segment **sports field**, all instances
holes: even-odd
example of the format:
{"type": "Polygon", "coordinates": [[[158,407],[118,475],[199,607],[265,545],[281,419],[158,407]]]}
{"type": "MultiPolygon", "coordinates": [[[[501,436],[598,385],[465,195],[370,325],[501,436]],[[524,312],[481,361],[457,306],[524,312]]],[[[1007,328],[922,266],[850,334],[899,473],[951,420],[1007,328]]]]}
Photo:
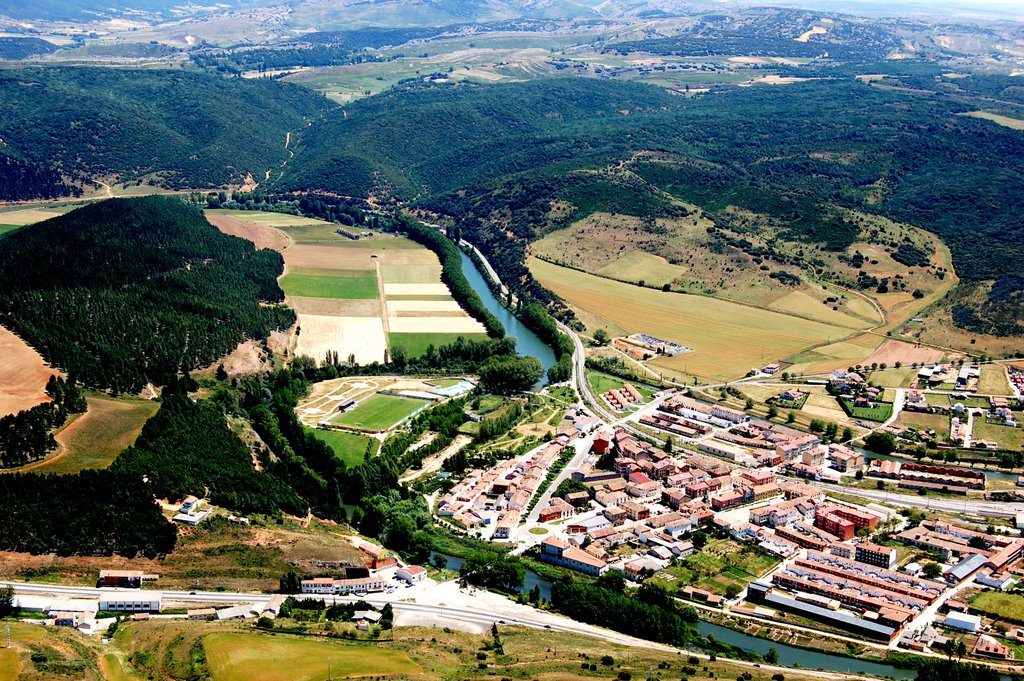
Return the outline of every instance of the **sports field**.
{"type": "Polygon", "coordinates": [[[812,345],[848,335],[852,330],[780,313],[707,297],[663,292],[607,280],[531,258],[528,265],[538,281],[575,307],[589,311],[598,320],[636,332],[643,332],[694,348],[692,353],[656,359],[653,364],[710,379],[730,380],[744,375],[749,368],[780,359],[812,345]]]}
{"type": "Polygon", "coordinates": [[[374,645],[346,645],[279,636],[274,637],[229,633],[215,633],[204,638],[203,643],[213,681],[321,681],[331,674],[332,678],[373,677],[384,677],[392,675],[413,675],[423,671],[405,652],[374,645]]]}
{"type": "Polygon", "coordinates": [[[437,347],[454,343],[460,336],[470,340],[478,341],[487,339],[487,335],[478,333],[390,333],[390,342],[391,348],[403,347],[409,357],[417,357],[423,355],[430,345],[437,347]]]}
{"type": "Polygon", "coordinates": [[[423,400],[380,394],[376,394],[357,404],[353,410],[335,416],[329,422],[335,425],[371,431],[378,431],[390,429],[398,423],[429,403],[423,400]]]}
{"type": "Polygon", "coordinates": [[[308,274],[298,270],[294,273],[290,272],[280,279],[280,284],[287,296],[314,298],[351,299],[372,299],[378,297],[377,279],[375,273],[355,270],[337,270],[329,275],[321,274],[308,274]]]}
{"type": "Polygon", "coordinates": [[[363,463],[368,446],[370,448],[371,456],[375,455],[379,447],[379,442],[372,438],[349,432],[317,428],[309,430],[316,438],[324,442],[334,451],[335,455],[349,466],[354,466],[363,463]]]}

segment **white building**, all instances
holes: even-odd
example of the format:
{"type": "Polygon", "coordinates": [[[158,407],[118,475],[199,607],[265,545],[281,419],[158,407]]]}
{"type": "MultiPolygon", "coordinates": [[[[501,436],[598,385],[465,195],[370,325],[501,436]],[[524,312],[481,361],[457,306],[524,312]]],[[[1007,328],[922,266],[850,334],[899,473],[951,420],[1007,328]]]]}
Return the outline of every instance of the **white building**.
{"type": "Polygon", "coordinates": [[[945,626],[958,629],[974,633],[979,631],[982,626],[982,620],[981,616],[952,611],[945,617],[945,626]]]}
{"type": "Polygon", "coordinates": [[[426,580],[427,572],[423,567],[415,565],[410,565],[410,566],[398,568],[395,575],[399,579],[405,581],[410,584],[416,584],[426,580]]]}
{"type": "Polygon", "coordinates": [[[135,591],[135,593],[121,592],[101,593],[99,604],[99,610],[103,611],[132,612],[160,612],[162,604],[162,594],[158,592],[135,591]]]}

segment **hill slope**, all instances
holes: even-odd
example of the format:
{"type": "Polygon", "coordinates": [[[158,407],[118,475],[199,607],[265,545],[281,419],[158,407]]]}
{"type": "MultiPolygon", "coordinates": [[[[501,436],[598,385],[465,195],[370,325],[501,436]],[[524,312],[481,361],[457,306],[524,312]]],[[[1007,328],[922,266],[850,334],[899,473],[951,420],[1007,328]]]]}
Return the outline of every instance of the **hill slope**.
{"type": "Polygon", "coordinates": [[[741,88],[692,99],[672,96],[654,87],[585,79],[557,79],[504,85],[414,85],[357,103],[304,133],[289,185],[352,194],[392,190],[399,198],[420,200],[422,206],[451,217],[496,260],[503,278],[530,287],[530,278],[521,265],[527,243],[541,234],[595,212],[655,215],[680,212],[679,201],[703,209],[717,224],[743,231],[734,209],[744,210],[785,237],[837,251],[854,244],[859,230],[842,213],[850,209],[889,216],[937,233],[952,247],[957,271],[967,281],[997,280],[1013,274],[1024,259],[1024,229],[1012,203],[1000,197],[1023,195],[1024,173],[1015,160],[1024,156],[1024,138],[1014,131],[958,115],[968,106],[951,100],[921,98],[871,87],[848,79],[823,80],[780,87],[741,88]]]}
{"type": "Polygon", "coordinates": [[[275,280],[284,267],[280,253],[258,250],[248,241],[224,235],[205,221],[199,210],[173,198],[150,197],[139,199],[112,199],[14,232],[5,237],[0,248],[0,322],[22,336],[52,364],[74,374],[86,385],[135,393],[150,380],[162,385],[183,370],[211,363],[234,348],[243,338],[264,338],[271,329],[290,326],[295,316],[284,307],[260,305],[261,301],[280,302],[284,297],[275,280]]]}
{"type": "MultiPolygon", "coordinates": [[[[34,68],[0,73],[0,156],[13,156],[33,166],[37,175],[56,170],[72,183],[80,183],[94,177],[123,182],[145,178],[171,188],[208,188],[242,183],[248,173],[262,180],[265,171],[278,168],[288,157],[285,134],[302,126],[328,104],[322,97],[303,89],[273,81],[252,81],[176,71],[75,68],[34,68]]],[[[52,195],[29,181],[0,186],[0,199],[21,199],[52,195]]]]}

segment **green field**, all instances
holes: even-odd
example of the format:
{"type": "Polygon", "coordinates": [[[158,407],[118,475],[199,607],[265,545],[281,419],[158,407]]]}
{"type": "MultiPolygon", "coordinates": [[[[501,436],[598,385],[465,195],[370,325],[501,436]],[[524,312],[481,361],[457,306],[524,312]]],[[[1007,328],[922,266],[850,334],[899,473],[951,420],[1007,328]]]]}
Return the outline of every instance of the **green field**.
{"type": "Polygon", "coordinates": [[[371,456],[375,455],[379,448],[380,444],[378,440],[354,433],[316,428],[318,429],[308,429],[316,438],[324,442],[334,451],[335,455],[349,466],[361,465],[365,459],[365,454],[368,446],[371,447],[371,456]]]}
{"type": "Polygon", "coordinates": [[[786,357],[816,344],[838,339],[851,334],[851,329],[719,299],[703,296],[664,292],[609,280],[531,258],[527,265],[541,284],[574,306],[592,314],[593,318],[582,317],[589,326],[614,326],[636,332],[643,332],[691,347],[694,351],[673,357],[661,357],[651,362],[656,366],[710,379],[730,380],[744,375],[749,368],[786,357]]]}
{"type": "Polygon", "coordinates": [[[986,591],[978,594],[970,600],[970,605],[975,609],[987,615],[1024,624],[1024,596],[1017,594],[1013,594],[991,591],[986,591]]]}
{"type": "Polygon", "coordinates": [[[101,395],[91,395],[87,397],[88,408],[87,413],[76,418],[55,435],[60,447],[56,455],[32,468],[33,472],[62,474],[79,472],[86,469],[107,468],[117,456],[134,442],[145,424],[159,409],[159,402],[134,399],[119,399],[101,395]]]}
{"type": "Polygon", "coordinates": [[[213,681],[315,681],[327,678],[329,672],[336,678],[419,674],[422,670],[405,652],[371,645],[365,646],[328,643],[303,639],[226,633],[215,633],[202,639],[213,681]]]}
{"type": "Polygon", "coordinates": [[[863,419],[878,422],[883,422],[893,415],[893,404],[881,402],[876,402],[874,407],[855,407],[852,400],[839,398],[839,402],[842,404],[849,415],[854,418],[863,419]]]}
{"type": "Polygon", "coordinates": [[[488,339],[486,334],[431,333],[391,333],[389,337],[389,343],[392,348],[403,347],[409,357],[417,357],[423,355],[426,351],[428,346],[432,345],[436,348],[442,345],[447,345],[455,342],[460,336],[470,340],[480,341],[488,339]]]}
{"type": "Polygon", "coordinates": [[[700,552],[695,553],[683,560],[681,564],[670,567],[654,576],[677,590],[692,585],[724,596],[730,587],[740,590],[778,564],[779,560],[753,547],[739,544],[731,540],[717,540],[709,542],[700,552]]]}
{"type": "Polygon", "coordinates": [[[972,432],[972,441],[984,440],[997,442],[1002,450],[1021,451],[1024,447],[1024,428],[1019,427],[1013,428],[1001,425],[986,423],[983,417],[975,417],[972,432]]]}
{"type": "Polygon", "coordinates": [[[0,235],[2,235],[20,228],[21,225],[0,224],[0,235]]]}
{"type": "Polygon", "coordinates": [[[371,431],[387,430],[428,403],[423,400],[387,395],[375,394],[359,404],[351,411],[340,414],[331,419],[330,424],[371,431]]]}
{"type": "Polygon", "coordinates": [[[591,388],[596,394],[601,394],[613,389],[621,389],[625,383],[629,382],[642,394],[648,399],[653,395],[656,390],[636,380],[628,381],[621,378],[597,371],[587,370],[587,378],[591,388]]]}
{"type": "Polygon", "coordinates": [[[869,383],[876,386],[884,388],[903,388],[910,385],[917,373],[917,369],[908,367],[897,369],[890,369],[877,371],[869,373],[866,378],[869,383]]]}
{"type": "Polygon", "coordinates": [[[298,297],[344,299],[376,299],[379,295],[377,277],[371,272],[352,270],[338,270],[336,274],[329,275],[290,273],[280,279],[281,286],[287,295],[298,297]]]}

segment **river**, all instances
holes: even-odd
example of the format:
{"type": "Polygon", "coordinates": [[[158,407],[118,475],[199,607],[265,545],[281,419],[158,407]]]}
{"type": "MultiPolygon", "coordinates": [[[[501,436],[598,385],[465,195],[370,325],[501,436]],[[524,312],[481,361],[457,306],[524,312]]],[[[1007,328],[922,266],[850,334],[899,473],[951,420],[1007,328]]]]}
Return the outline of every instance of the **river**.
{"type": "Polygon", "coordinates": [[[553,350],[529,329],[518,320],[512,312],[505,308],[492,292],[485,279],[472,260],[466,253],[460,251],[464,275],[482,300],[486,308],[495,315],[504,327],[507,335],[516,338],[518,352],[522,355],[536,357],[542,364],[546,372],[556,361],[553,350]]]}
{"type": "Polygon", "coordinates": [[[763,655],[771,648],[775,648],[779,656],[777,664],[781,666],[823,670],[843,673],[860,674],[901,679],[913,679],[917,675],[915,670],[897,668],[890,665],[828,654],[781,644],[751,636],[710,622],[700,621],[697,626],[699,633],[705,636],[712,635],[719,641],[745,650],[763,655]]]}
{"type": "MultiPolygon", "coordinates": [[[[711,634],[719,641],[745,650],[763,655],[773,646],[778,653],[780,666],[820,669],[834,672],[860,674],[899,679],[912,679],[917,675],[914,670],[900,669],[884,664],[812,651],[783,644],[775,643],[705,621],[700,621],[697,626],[699,633],[704,636],[711,634]]],[[[551,581],[528,569],[521,592],[528,592],[536,586],[540,589],[541,598],[549,601],[551,597],[551,581]]],[[[457,572],[465,559],[442,553],[435,553],[446,558],[446,568],[457,572]]]]}

